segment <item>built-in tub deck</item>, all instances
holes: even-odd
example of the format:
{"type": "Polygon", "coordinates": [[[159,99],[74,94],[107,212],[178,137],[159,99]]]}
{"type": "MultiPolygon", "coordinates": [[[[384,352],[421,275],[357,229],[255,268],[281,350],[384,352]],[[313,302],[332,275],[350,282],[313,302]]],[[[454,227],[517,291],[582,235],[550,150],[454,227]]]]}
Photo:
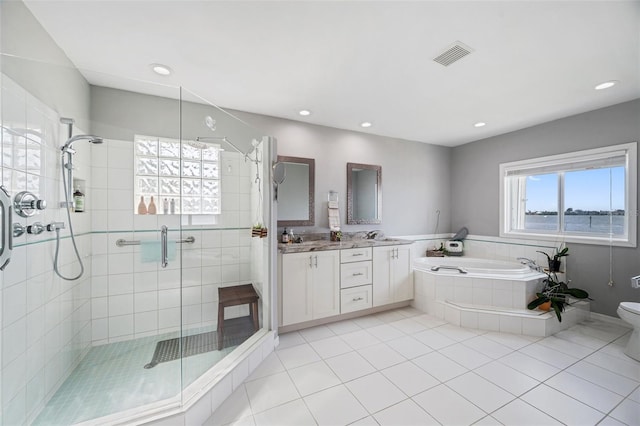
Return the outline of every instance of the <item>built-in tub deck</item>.
{"type": "Polygon", "coordinates": [[[568,306],[562,316],[563,321],[559,323],[554,313],[527,309],[528,302],[534,299],[536,292],[540,291],[545,275],[517,262],[465,257],[424,257],[413,260],[415,295],[413,304],[417,308],[459,326],[477,329],[506,332],[536,336],[548,336],[573,325],[589,316],[589,303],[585,301],[577,301],[568,306]]]}

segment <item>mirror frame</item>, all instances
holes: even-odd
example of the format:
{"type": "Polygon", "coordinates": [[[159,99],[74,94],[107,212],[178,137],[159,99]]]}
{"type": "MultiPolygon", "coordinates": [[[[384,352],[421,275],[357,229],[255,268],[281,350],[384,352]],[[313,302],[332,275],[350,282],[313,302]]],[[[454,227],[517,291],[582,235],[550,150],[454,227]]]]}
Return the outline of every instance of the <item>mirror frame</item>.
{"type": "Polygon", "coordinates": [[[381,166],[355,163],[347,163],[347,224],[382,224],[382,198],[381,175],[381,166]],[[378,214],[376,219],[354,219],[353,214],[353,199],[352,176],[353,169],[360,169],[375,170],[377,175],[377,210],[378,214]]]}
{"type": "Polygon", "coordinates": [[[305,164],[309,166],[309,215],[308,219],[302,220],[277,220],[278,227],[293,226],[315,226],[315,202],[314,198],[315,194],[315,159],[287,156],[282,156],[278,155],[277,160],[278,163],[292,163],[305,164]]]}

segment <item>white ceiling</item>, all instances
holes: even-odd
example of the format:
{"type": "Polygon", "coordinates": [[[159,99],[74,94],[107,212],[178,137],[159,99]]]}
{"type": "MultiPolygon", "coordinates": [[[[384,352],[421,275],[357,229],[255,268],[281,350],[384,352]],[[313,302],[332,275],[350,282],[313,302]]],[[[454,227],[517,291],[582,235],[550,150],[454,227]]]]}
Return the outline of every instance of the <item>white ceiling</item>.
{"type": "Polygon", "coordinates": [[[137,85],[133,79],[183,86],[218,106],[351,130],[448,146],[453,146],[640,97],[640,1],[253,1],[174,1],[26,0],[26,5],[90,83],[160,95],[146,84],[137,85]],[[474,52],[446,68],[432,60],[456,41],[474,48],[474,52]],[[158,77],[149,70],[150,63],[164,63],[175,71],[170,77],[158,77]],[[594,91],[594,85],[607,80],[620,80],[620,84],[608,90],[594,91]],[[313,111],[307,118],[297,115],[302,108],[313,111]],[[368,130],[359,127],[362,120],[374,123],[368,130]],[[488,124],[481,129],[472,125],[480,120],[488,124]]]}

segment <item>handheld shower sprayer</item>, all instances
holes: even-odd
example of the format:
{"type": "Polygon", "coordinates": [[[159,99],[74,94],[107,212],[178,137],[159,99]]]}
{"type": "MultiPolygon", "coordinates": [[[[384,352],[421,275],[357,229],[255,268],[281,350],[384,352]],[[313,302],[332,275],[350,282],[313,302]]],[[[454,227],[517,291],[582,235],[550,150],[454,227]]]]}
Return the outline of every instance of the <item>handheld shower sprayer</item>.
{"type": "Polygon", "coordinates": [[[64,118],[60,118],[60,123],[68,126],[68,139],[61,147],[61,167],[64,197],[66,199],[59,205],[67,210],[67,215],[70,235],[74,250],[80,266],[80,272],[74,277],[67,277],[61,274],[58,268],[58,262],[60,239],[60,229],[65,227],[56,227],[56,248],[54,262],[54,270],[58,276],[65,280],[75,280],[80,278],[84,272],[84,266],[77,247],[73,230],[70,211],[73,204],[72,200],[73,194],[73,156],[77,151],[71,147],[77,140],[88,140],[89,143],[95,144],[99,144],[103,143],[103,139],[93,135],[79,135],[73,136],[73,127],[75,120],[71,118],[64,118]]]}

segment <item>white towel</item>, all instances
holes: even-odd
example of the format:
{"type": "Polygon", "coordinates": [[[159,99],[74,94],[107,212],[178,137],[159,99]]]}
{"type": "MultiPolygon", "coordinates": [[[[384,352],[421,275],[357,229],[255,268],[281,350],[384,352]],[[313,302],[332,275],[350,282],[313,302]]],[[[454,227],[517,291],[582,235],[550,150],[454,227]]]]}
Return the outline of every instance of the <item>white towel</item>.
{"type": "MultiPolygon", "coordinates": [[[[161,262],[161,242],[153,240],[148,240],[146,241],[141,241],[140,246],[141,262],[145,263],[154,262],[161,262]]],[[[177,251],[175,241],[169,241],[167,244],[167,260],[175,260],[177,251]]]]}

